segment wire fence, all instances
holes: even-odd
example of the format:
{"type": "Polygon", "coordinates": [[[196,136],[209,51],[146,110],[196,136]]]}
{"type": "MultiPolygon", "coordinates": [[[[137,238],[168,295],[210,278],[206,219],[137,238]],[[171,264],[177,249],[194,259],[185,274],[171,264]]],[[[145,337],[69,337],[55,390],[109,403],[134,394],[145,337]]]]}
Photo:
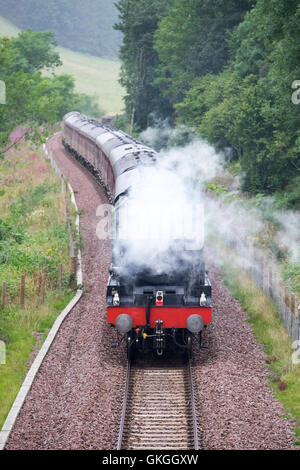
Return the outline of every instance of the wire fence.
{"type": "Polygon", "coordinates": [[[259,257],[257,259],[257,265],[250,266],[247,270],[258,287],[263,290],[266,296],[273,300],[277,307],[280,317],[292,340],[300,340],[300,318],[298,304],[295,294],[290,291],[288,287],[284,285],[276,269],[274,269],[274,264],[266,259],[259,257]]]}
{"type": "Polygon", "coordinates": [[[70,256],[74,270],[76,267],[76,261],[77,257],[76,250],[76,243],[74,235],[73,225],[72,218],[70,215],[67,201],[66,186],[69,190],[72,198],[72,191],[70,191],[70,188],[55,160],[51,151],[45,152],[46,156],[50,161],[52,167],[55,171],[59,177],[61,181],[61,187],[62,195],[64,203],[64,209],[66,221],[69,230],[70,242],[70,256]]]}
{"type": "Polygon", "coordinates": [[[280,317],[289,335],[293,341],[300,340],[300,306],[298,300],[295,295],[288,287],[284,285],[279,272],[278,267],[274,259],[265,255],[262,251],[256,247],[247,239],[245,240],[232,237],[230,244],[231,248],[234,248],[240,258],[240,264],[248,273],[259,289],[263,291],[268,298],[272,299],[277,307],[280,317]]]}
{"type": "MultiPolygon", "coordinates": [[[[45,269],[33,276],[22,274],[20,279],[8,280],[5,282],[3,281],[0,287],[1,288],[0,307],[4,308],[9,304],[14,304],[18,303],[23,308],[25,305],[26,296],[31,297],[34,292],[39,298],[40,304],[44,304],[46,287],[50,277],[47,280],[46,271],[45,269]]],[[[73,198],[72,192],[69,185],[65,179],[61,171],[55,161],[51,152],[44,151],[45,155],[49,160],[52,167],[55,171],[61,181],[61,189],[64,206],[64,211],[66,222],[69,232],[70,244],[71,274],[76,273],[77,267],[77,250],[72,218],[69,210],[67,198],[67,188],[69,189],[71,198],[73,198]]],[[[61,290],[64,283],[63,274],[63,268],[62,263],[59,263],[57,270],[57,281],[53,280],[58,290],[61,290]]],[[[66,275],[69,270],[67,268],[66,275]]]]}
{"type": "MultiPolygon", "coordinates": [[[[219,222],[220,218],[216,218],[217,222],[213,226],[212,234],[215,233],[222,245],[226,239],[226,245],[233,249],[237,258],[238,265],[248,273],[255,283],[258,288],[264,292],[267,297],[274,301],[283,324],[292,340],[300,342],[300,299],[295,296],[286,285],[284,285],[278,263],[272,254],[258,247],[247,234],[247,229],[242,222],[240,227],[236,223],[233,229],[223,228],[219,222]]],[[[215,195],[209,194],[208,202],[212,204],[211,210],[221,213],[224,218],[228,212],[227,204],[222,201],[215,195]]]]}
{"type": "MultiPolygon", "coordinates": [[[[22,274],[19,281],[14,280],[13,282],[2,282],[1,287],[1,291],[0,306],[3,308],[10,304],[19,304],[21,308],[24,308],[26,299],[32,301],[33,299],[38,297],[40,304],[44,304],[47,281],[46,269],[44,269],[38,274],[34,278],[28,275],[22,274]],[[38,280],[38,284],[34,290],[32,290],[32,286],[37,282],[38,280]]],[[[63,287],[63,266],[61,262],[57,269],[57,273],[56,288],[61,291],[63,287]]]]}

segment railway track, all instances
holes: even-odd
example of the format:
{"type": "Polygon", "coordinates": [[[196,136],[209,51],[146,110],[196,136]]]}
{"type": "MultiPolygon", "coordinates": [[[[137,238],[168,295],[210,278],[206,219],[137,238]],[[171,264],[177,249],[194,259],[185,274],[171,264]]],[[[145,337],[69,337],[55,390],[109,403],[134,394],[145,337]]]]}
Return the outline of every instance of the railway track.
{"type": "Polygon", "coordinates": [[[122,414],[117,449],[138,450],[142,449],[173,450],[184,450],[191,449],[198,450],[197,422],[195,409],[193,384],[190,361],[174,362],[140,358],[127,364],[127,370],[122,414]]]}

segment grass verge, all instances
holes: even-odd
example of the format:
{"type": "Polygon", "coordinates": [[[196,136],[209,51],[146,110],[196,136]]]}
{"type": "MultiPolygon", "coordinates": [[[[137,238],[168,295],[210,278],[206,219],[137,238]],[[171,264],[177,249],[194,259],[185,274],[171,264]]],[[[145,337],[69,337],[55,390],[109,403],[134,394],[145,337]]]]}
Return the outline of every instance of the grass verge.
{"type": "Polygon", "coordinates": [[[0,364],[0,428],[1,428],[21,386],[29,367],[28,361],[33,351],[37,352],[40,348],[55,320],[74,295],[71,291],[67,293],[66,292],[52,291],[46,297],[45,304],[41,306],[33,305],[28,305],[23,309],[13,305],[1,310],[0,317],[0,329],[6,344],[6,364],[0,364]],[[43,334],[41,343],[37,344],[37,333],[43,334]]]}
{"type": "MultiPolygon", "coordinates": [[[[272,301],[265,296],[263,292],[259,290],[254,282],[245,271],[235,264],[235,255],[232,250],[226,249],[226,257],[222,254],[222,263],[221,268],[225,285],[229,288],[233,296],[239,300],[242,307],[248,314],[248,320],[251,324],[256,338],[262,344],[267,357],[267,362],[269,367],[272,372],[272,378],[269,385],[273,390],[276,397],[283,405],[288,414],[287,418],[292,416],[299,424],[295,431],[296,436],[300,436],[300,364],[293,364],[292,355],[294,351],[292,348],[292,341],[282,323],[275,305],[272,301]]],[[[298,438],[295,443],[300,446],[300,441],[298,438]]]]}
{"type": "MultiPolygon", "coordinates": [[[[3,308],[0,301],[0,346],[5,348],[5,357],[0,362],[0,428],[2,426],[27,372],[32,353],[37,352],[57,317],[74,295],[72,266],[69,250],[69,234],[65,219],[65,213],[60,181],[43,155],[27,143],[23,143],[8,152],[5,159],[0,161],[0,292],[3,282],[7,283],[6,304],[3,308]],[[41,306],[40,299],[41,275],[42,268],[46,273],[46,288],[45,301],[41,306]],[[25,274],[25,308],[20,308],[20,276],[25,274]],[[63,266],[62,289],[58,289],[58,266],[61,262],[63,266]]],[[[70,214],[75,217],[74,209],[70,205],[70,214]]]]}

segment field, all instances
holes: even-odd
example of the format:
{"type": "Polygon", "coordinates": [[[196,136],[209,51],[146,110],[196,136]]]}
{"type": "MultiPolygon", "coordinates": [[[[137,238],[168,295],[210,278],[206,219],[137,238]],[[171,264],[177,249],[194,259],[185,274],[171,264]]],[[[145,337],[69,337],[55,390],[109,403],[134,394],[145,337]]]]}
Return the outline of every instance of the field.
{"type": "MultiPolygon", "coordinates": [[[[74,76],[76,85],[76,90],[81,93],[85,93],[89,95],[96,95],[98,99],[99,105],[105,114],[121,114],[123,107],[123,90],[118,81],[120,69],[120,62],[101,58],[72,51],[71,50],[59,47],[58,50],[64,66],[57,69],[57,73],[66,73],[74,76]]],[[[2,17],[0,17],[0,32],[1,36],[16,36],[20,30],[11,23],[2,17]]]]}
{"type": "Polygon", "coordinates": [[[120,69],[120,63],[110,60],[83,54],[59,47],[60,56],[63,62],[63,66],[57,69],[57,73],[65,73],[73,75],[76,80],[76,87],[77,91],[91,95],[97,95],[100,108],[107,114],[121,114],[123,107],[122,97],[123,91],[118,81],[120,69]]]}

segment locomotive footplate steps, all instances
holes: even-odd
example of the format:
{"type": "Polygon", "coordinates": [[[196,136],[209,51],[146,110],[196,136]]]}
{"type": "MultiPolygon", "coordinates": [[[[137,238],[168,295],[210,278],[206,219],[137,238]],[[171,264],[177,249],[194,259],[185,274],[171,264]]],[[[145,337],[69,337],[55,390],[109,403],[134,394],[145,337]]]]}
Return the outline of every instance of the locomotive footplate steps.
{"type": "Polygon", "coordinates": [[[194,401],[194,394],[191,367],[190,361],[186,362],[178,360],[177,362],[158,359],[148,359],[144,357],[133,362],[128,361],[121,422],[117,449],[138,450],[142,449],[165,450],[187,450],[191,449],[198,450],[198,441],[196,411],[194,401]]]}

